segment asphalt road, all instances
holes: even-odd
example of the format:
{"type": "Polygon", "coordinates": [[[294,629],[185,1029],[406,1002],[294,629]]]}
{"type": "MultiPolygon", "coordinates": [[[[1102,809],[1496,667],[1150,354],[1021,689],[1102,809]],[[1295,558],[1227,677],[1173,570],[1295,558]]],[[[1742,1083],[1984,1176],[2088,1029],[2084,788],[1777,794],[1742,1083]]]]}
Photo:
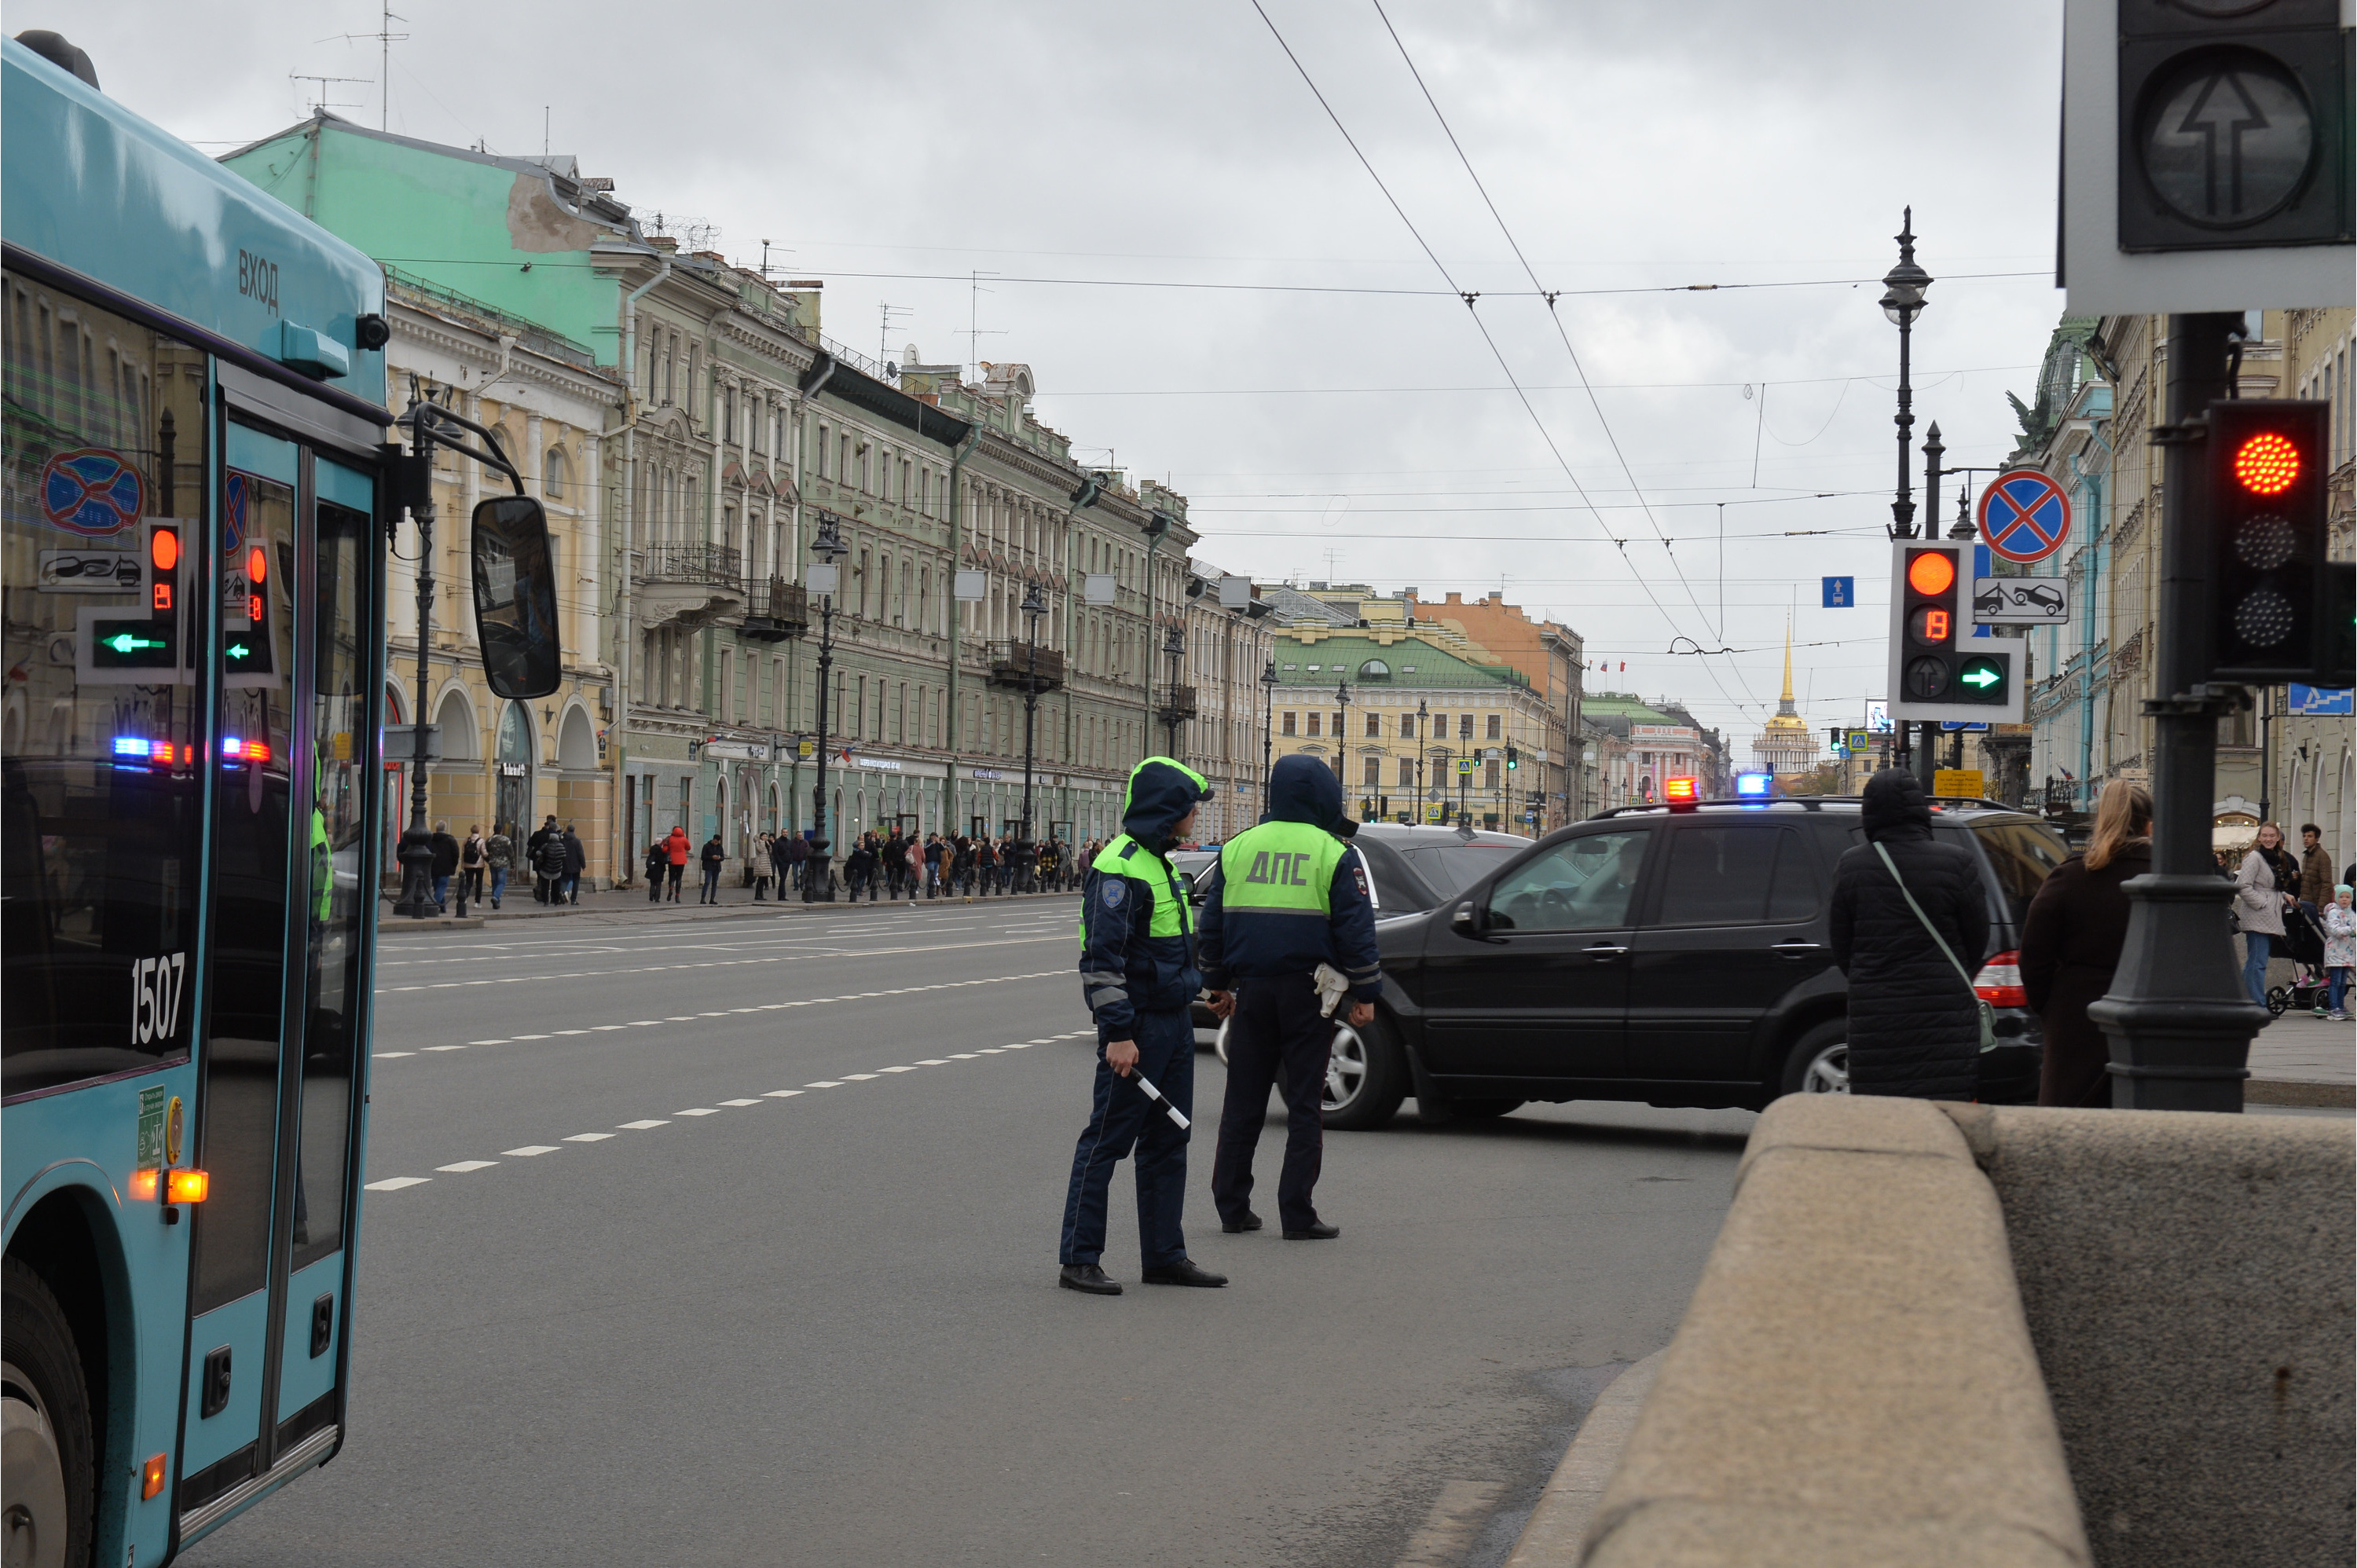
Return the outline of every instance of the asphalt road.
{"type": "MultiPolygon", "coordinates": [[[[1670,1337],[1726,1206],[1749,1115],[1591,1104],[1526,1109],[1496,1123],[1426,1129],[1408,1109],[1388,1131],[1329,1135],[1319,1207],[1345,1233],[1332,1244],[1221,1235],[1208,1196],[1211,1124],[1195,1142],[1188,1210],[1191,1255],[1235,1281],[1222,1292],[1140,1286],[1126,1165],[1116,1174],[1108,1272],[1131,1283],[1118,1300],[1055,1290],[1057,1230],[1073,1144],[1086,1116],[1092,1045],[1075,973],[1074,900],[690,918],[667,911],[512,922],[481,931],[383,938],[350,1436],[338,1460],[190,1551],[189,1564],[657,1563],[1495,1564],[1597,1389],[1670,1337]]],[[[1200,1117],[1215,1124],[1223,1073],[1205,1052],[1196,1079],[1200,1117]]],[[[1263,1137],[1263,1211],[1271,1214],[1281,1114],[1263,1137]]]]}

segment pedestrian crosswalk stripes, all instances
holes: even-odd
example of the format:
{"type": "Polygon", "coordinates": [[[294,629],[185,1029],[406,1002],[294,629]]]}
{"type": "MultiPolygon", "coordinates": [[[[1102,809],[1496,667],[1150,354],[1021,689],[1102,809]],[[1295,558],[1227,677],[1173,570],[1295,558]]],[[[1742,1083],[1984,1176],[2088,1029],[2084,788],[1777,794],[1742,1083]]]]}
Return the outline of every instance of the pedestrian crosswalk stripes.
{"type": "MultiPolygon", "coordinates": [[[[842,1080],[815,1080],[804,1089],[845,1088],[850,1081],[878,1081],[883,1074],[899,1074],[1024,1049],[1033,1046],[1091,1038],[1095,1031],[1087,1029],[1003,1046],[880,1069],[877,1073],[846,1074],[842,1080]]],[[[802,1096],[803,1088],[766,1091],[759,1098],[737,1098],[716,1101],[718,1107],[743,1108],[759,1106],[763,1099],[784,1099],[802,1096]]],[[[430,1183],[433,1177],[393,1176],[365,1184],[366,1191],[392,1192],[430,1183]]],[[[499,1165],[500,1160],[465,1159],[435,1167],[438,1173],[469,1174],[499,1165]]],[[[506,1156],[522,1157],[561,1152],[557,1145],[531,1144],[500,1152],[506,1156]]],[[[649,1118],[618,1124],[620,1130],[644,1131],[672,1125],[671,1120],[649,1118]]],[[[566,1135],[561,1143],[587,1144],[610,1140],[615,1133],[596,1132],[566,1135]]],[[[720,1114],[716,1107],[700,1107],[673,1112],[673,1117],[703,1118],[720,1114]]]]}

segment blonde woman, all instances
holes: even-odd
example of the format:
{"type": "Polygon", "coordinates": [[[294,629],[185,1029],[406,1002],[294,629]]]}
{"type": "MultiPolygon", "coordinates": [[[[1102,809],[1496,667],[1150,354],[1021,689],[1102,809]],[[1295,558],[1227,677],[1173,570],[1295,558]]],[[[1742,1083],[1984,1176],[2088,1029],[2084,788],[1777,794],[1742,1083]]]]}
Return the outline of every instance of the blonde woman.
{"type": "Polygon", "coordinates": [[[2050,874],[2031,901],[2024,924],[2019,962],[2027,999],[2041,1018],[2043,1041],[2039,1104],[2050,1106],[2106,1107],[2112,1103],[2106,1036],[2087,1015],[2087,1005],[2108,993],[2125,944],[2130,908],[2123,883],[2150,871],[2152,800],[2144,786],[2116,779],[2106,785],[2099,800],[2093,835],[2085,850],[2068,858],[2050,874]]]}
{"type": "Polygon", "coordinates": [[[2245,940],[2244,980],[2252,1002],[2266,1007],[2266,976],[2271,951],[2284,941],[2284,909],[2296,902],[2299,867],[2284,847],[2284,835],[2279,824],[2270,822],[2260,824],[2255,847],[2244,857],[2237,875],[2234,908],[2245,940]]]}

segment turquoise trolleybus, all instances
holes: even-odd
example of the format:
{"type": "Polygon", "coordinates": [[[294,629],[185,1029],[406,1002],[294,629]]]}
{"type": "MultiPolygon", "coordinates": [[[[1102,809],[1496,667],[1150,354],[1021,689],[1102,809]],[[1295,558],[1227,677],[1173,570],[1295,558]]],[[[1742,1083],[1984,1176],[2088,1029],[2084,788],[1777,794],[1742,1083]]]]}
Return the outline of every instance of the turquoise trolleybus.
{"type": "Polygon", "coordinates": [[[155,1564],[337,1452],[345,1432],[382,800],[378,748],[388,454],[382,272],[360,252],[102,95],[79,50],[35,34],[0,44],[0,339],[5,339],[5,454],[0,454],[0,1165],[5,1167],[5,1550],[9,1563],[155,1564]]]}

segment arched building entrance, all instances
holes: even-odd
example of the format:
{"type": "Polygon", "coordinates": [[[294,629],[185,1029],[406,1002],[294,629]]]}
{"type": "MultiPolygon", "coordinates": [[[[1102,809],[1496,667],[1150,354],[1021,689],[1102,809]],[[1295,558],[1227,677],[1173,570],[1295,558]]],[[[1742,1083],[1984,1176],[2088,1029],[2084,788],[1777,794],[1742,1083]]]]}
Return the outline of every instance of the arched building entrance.
{"type": "Polygon", "coordinates": [[[519,847],[536,824],[533,819],[533,774],[534,750],[529,715],[521,704],[511,701],[502,711],[496,747],[497,792],[495,816],[500,827],[519,847]]]}

